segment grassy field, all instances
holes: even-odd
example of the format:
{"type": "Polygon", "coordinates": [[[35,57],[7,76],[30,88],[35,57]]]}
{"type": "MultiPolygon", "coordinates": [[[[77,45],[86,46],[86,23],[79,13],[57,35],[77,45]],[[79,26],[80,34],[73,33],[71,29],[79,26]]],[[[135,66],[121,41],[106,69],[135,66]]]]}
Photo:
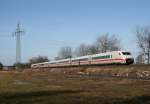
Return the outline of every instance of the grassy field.
{"type": "Polygon", "coordinates": [[[150,81],[138,80],[121,79],[113,78],[101,78],[83,77],[83,78],[78,76],[68,75],[51,74],[47,72],[0,72],[0,104],[150,104],[150,81]]]}

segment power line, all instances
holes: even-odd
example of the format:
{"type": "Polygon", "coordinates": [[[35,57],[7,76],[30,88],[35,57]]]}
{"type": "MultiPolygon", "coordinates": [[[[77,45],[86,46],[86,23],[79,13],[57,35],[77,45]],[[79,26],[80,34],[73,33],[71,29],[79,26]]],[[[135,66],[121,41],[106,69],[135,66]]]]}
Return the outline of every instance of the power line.
{"type": "Polygon", "coordinates": [[[51,39],[50,41],[51,41],[64,44],[75,44],[73,45],[78,44],[78,43],[68,41],[64,41],[56,40],[51,39]]]}
{"type": "Polygon", "coordinates": [[[4,38],[7,37],[11,37],[11,35],[0,35],[0,37],[4,38]]]}

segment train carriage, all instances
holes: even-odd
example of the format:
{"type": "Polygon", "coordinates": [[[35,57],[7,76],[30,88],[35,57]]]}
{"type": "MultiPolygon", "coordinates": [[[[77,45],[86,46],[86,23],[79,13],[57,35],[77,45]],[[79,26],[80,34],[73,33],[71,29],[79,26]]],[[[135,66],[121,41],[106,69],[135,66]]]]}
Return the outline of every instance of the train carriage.
{"type": "Polygon", "coordinates": [[[89,65],[110,64],[133,64],[134,62],[134,60],[130,52],[126,51],[114,51],[110,52],[102,53],[97,54],[84,56],[72,58],[65,59],[59,60],[48,62],[33,64],[32,63],[31,68],[40,68],[55,67],[70,66],[74,66],[89,65]]]}

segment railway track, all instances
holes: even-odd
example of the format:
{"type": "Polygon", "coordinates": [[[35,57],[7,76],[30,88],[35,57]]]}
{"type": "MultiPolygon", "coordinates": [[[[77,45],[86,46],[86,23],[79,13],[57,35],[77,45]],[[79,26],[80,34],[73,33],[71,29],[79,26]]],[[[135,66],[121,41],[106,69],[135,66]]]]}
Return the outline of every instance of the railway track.
{"type": "MultiPolygon", "coordinates": [[[[119,78],[134,79],[143,80],[150,80],[150,65],[87,65],[89,66],[85,65],[87,66],[72,66],[58,67],[44,68],[47,70],[51,70],[49,71],[54,72],[56,71],[57,73],[58,69],[60,73],[64,73],[65,74],[69,76],[67,77],[82,78],[86,78],[84,77],[93,78],[100,78],[104,77],[119,78]],[[52,70],[54,71],[51,71],[52,70]]],[[[42,68],[39,70],[43,70],[42,68]]]]}
{"type": "MultiPolygon", "coordinates": [[[[122,64],[124,65],[120,64],[110,64],[106,65],[82,65],[78,66],[74,65],[68,66],[60,66],[46,67],[43,68],[47,68],[91,68],[89,67],[94,68],[101,68],[106,67],[104,68],[108,67],[106,68],[112,68],[119,67],[126,68],[124,67],[129,68],[133,67],[136,68],[149,68],[150,70],[150,65],[138,65],[134,64],[130,65],[126,65],[122,64]]],[[[43,69],[42,67],[41,69],[43,69]]]]}
{"type": "Polygon", "coordinates": [[[124,78],[129,79],[144,80],[150,80],[150,66],[148,65],[107,65],[109,66],[103,65],[105,66],[88,66],[92,69],[93,67],[93,69],[112,70],[112,71],[117,69],[118,70],[123,70],[121,71],[127,70],[129,71],[123,72],[120,74],[119,72],[115,71],[111,73],[112,72],[104,72],[106,71],[98,72],[94,72],[94,73],[92,72],[88,74],[83,74],[82,77],[87,77],[85,76],[90,77],[94,78],[92,77],[99,78],[97,77],[101,78],[104,77],[102,78],[106,77],[109,78],[107,77],[112,78],[124,78]],[[125,74],[122,74],[123,73],[125,74]]]}

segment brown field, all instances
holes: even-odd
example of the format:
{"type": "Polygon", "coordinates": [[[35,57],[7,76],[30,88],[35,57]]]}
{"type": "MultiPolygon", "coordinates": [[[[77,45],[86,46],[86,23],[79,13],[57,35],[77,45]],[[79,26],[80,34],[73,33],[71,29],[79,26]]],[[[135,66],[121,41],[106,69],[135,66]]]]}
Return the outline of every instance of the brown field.
{"type": "Polygon", "coordinates": [[[131,79],[111,78],[89,77],[88,76],[84,77],[80,75],[73,75],[53,73],[53,74],[47,71],[27,71],[23,72],[12,71],[8,72],[0,72],[0,104],[150,104],[150,80],[139,80],[131,79]]]}

